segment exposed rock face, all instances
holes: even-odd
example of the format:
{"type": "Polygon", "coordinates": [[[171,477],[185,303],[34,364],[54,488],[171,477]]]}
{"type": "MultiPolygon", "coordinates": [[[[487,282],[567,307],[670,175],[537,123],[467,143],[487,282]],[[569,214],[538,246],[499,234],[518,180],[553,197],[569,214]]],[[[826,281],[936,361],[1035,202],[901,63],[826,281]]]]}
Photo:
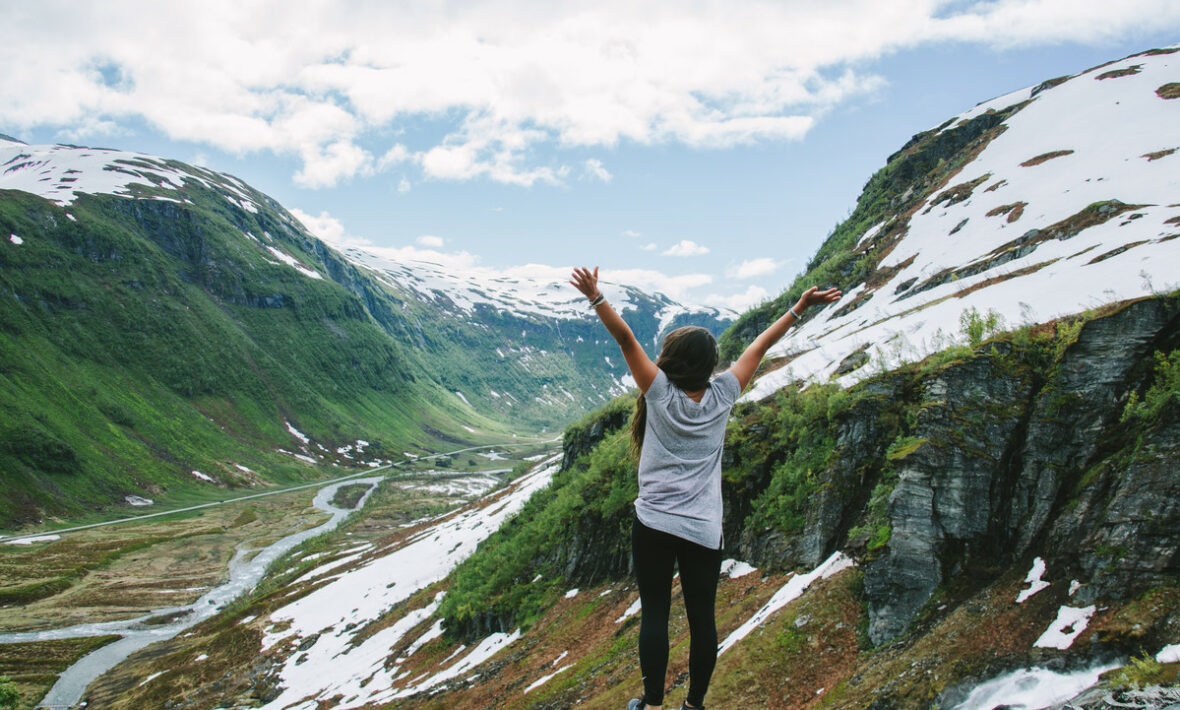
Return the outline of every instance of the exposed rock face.
{"type": "Polygon", "coordinates": [[[1177,339],[1176,305],[1162,299],[1134,303],[1116,315],[1087,323],[1079,334],[1077,342],[1066,351],[1053,376],[1038,396],[1021,457],[1023,461],[1014,493],[1012,524],[1019,553],[1027,550],[1044,528],[1065,480],[1085,470],[1098,449],[1104,433],[1121,415],[1123,398],[1140,383],[1134,380],[1135,371],[1145,369],[1152,353],[1177,339]]]}
{"type": "Polygon", "coordinates": [[[613,403],[588,421],[573,425],[567,428],[563,436],[562,448],[563,452],[561,471],[567,471],[577,458],[589,452],[600,443],[607,434],[625,426],[630,422],[631,412],[631,402],[629,401],[613,403]]]}
{"type": "Polygon", "coordinates": [[[889,515],[892,533],[887,552],[868,566],[864,583],[871,603],[870,637],[876,644],[899,634],[947,575],[954,574],[956,559],[943,553],[958,549],[964,555],[993,553],[1004,547],[998,523],[1004,516],[1002,467],[1010,440],[1020,424],[1032,386],[1026,372],[1012,378],[1001,374],[998,356],[977,358],[949,367],[922,382],[919,411],[914,434],[922,443],[899,463],[899,480],[891,497],[889,515]]]}
{"type": "Polygon", "coordinates": [[[926,441],[899,463],[899,479],[889,503],[890,538],[886,552],[866,566],[864,583],[870,609],[870,639],[879,644],[903,633],[937,587],[963,572],[992,578],[1005,566],[1036,551],[1084,583],[1075,601],[1088,604],[1101,597],[1123,598],[1177,573],[1180,544],[1180,485],[1174,473],[1178,461],[1176,407],[1168,407],[1148,431],[1118,423],[1129,394],[1147,386],[1153,352],[1176,348],[1179,322],[1176,299],[1155,299],[1135,303],[1112,315],[1087,322],[1043,385],[1027,369],[1006,367],[1003,351],[950,366],[923,381],[921,403],[914,435],[926,441]]]}

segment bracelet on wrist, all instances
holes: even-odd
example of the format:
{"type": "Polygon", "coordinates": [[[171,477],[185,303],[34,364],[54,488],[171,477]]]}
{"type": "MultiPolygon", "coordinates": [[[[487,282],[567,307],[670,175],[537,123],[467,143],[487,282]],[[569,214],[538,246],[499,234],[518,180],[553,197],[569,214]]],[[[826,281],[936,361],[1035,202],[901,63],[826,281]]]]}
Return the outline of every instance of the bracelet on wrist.
{"type": "Polygon", "coordinates": [[[599,295],[590,301],[589,308],[593,309],[605,301],[605,296],[599,292],[599,295]]]}
{"type": "Polygon", "coordinates": [[[793,315],[796,320],[801,320],[801,315],[795,311],[794,307],[790,307],[792,308],[789,308],[789,312],[793,315]]]}

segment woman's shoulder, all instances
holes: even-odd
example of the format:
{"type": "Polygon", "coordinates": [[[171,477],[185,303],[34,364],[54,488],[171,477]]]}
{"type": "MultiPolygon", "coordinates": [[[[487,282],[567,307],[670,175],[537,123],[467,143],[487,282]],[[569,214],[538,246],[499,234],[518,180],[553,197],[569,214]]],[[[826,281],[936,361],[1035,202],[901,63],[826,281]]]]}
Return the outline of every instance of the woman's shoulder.
{"type": "Polygon", "coordinates": [[[665,396],[668,392],[670,383],[665,372],[661,369],[657,367],[657,371],[655,377],[644,396],[656,398],[665,396]]]}
{"type": "Polygon", "coordinates": [[[733,404],[740,395],[741,391],[740,383],[735,374],[731,370],[728,370],[718,375],[712,380],[711,385],[718,397],[724,404],[729,405],[733,404]]]}

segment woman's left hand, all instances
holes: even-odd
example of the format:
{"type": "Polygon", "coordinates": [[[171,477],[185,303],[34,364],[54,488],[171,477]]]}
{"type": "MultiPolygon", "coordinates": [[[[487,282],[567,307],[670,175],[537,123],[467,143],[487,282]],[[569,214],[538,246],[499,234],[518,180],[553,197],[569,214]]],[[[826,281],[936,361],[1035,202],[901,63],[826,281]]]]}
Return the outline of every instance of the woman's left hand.
{"type": "Polygon", "coordinates": [[[589,269],[582,267],[574,269],[569,283],[576,288],[590,300],[593,301],[601,294],[597,286],[598,274],[598,267],[596,266],[591,273],[589,269]]]}

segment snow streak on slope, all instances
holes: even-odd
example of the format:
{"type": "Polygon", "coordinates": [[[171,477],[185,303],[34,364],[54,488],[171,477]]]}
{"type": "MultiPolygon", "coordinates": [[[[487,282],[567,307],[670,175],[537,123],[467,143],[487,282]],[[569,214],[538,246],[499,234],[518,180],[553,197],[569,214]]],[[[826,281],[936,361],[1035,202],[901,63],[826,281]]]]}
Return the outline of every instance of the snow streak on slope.
{"type": "MultiPolygon", "coordinates": [[[[412,610],[398,622],[365,637],[366,626],[380,620],[396,606],[420,590],[440,580],[522,506],[534,492],[547,486],[557,466],[555,458],[502,492],[464,508],[401,542],[396,548],[384,550],[362,566],[342,574],[299,599],[273,612],[262,649],[290,653],[278,672],[283,692],[263,707],[277,709],[313,710],[319,701],[339,696],[343,701],[334,707],[349,708],[389,701],[401,690],[393,685],[398,668],[385,669],[392,647],[417,625],[428,619],[442,599],[438,597],[422,609],[412,610]]],[[[463,671],[475,666],[471,659],[466,659],[463,671]]]]}
{"type": "MultiPolygon", "coordinates": [[[[1167,100],[1156,93],[1159,86],[1180,81],[1180,52],[1137,55],[1087,72],[1040,91],[1022,90],[970,110],[950,123],[1027,100],[1027,104],[1005,120],[1006,129],[950,179],[948,187],[976,183],[956,196],[938,190],[915,210],[905,233],[877,267],[886,280],[868,293],[864,283],[846,294],[841,305],[824,309],[772,349],[771,356],[796,356],[786,367],[762,377],[746,396],[758,400],[799,377],[826,380],[847,356],[867,346],[871,363],[837,379],[845,387],[881,369],[920,359],[959,338],[961,314],[972,307],[982,314],[994,309],[1009,328],[1051,320],[1109,303],[1180,288],[1180,133],[1180,100],[1167,100]],[[836,317],[843,306],[860,297],[861,305],[836,317]]],[[[868,249],[888,248],[881,229],[867,238],[868,249]]]]}

